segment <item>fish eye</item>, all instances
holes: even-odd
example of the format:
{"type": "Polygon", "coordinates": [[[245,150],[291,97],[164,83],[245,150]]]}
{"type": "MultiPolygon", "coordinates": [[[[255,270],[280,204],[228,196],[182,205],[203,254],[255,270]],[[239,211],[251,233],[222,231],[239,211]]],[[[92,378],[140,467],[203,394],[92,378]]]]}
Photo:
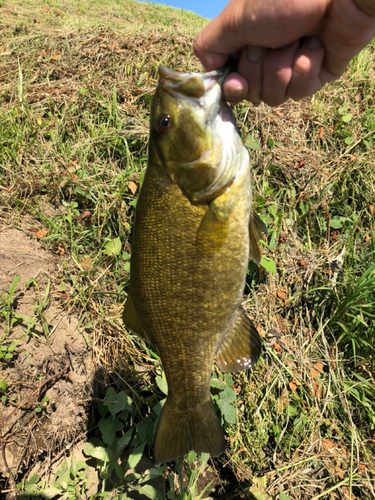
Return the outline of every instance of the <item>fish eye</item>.
{"type": "Polygon", "coordinates": [[[172,125],[172,121],[170,115],[164,114],[159,117],[157,125],[157,128],[159,132],[166,132],[171,126],[172,125]]]}

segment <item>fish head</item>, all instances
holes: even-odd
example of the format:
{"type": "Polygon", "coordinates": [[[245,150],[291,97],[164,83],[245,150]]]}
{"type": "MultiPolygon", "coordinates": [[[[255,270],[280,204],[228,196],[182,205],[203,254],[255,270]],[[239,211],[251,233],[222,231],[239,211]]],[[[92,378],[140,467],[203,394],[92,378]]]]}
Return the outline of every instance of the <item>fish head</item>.
{"type": "Polygon", "coordinates": [[[234,180],[236,170],[237,153],[242,154],[243,147],[238,135],[232,111],[222,98],[221,84],[225,73],[220,70],[202,74],[176,72],[164,67],[159,67],[159,82],[151,105],[149,155],[152,162],[158,164],[173,183],[177,183],[183,193],[194,203],[205,203],[215,198],[234,180]]]}

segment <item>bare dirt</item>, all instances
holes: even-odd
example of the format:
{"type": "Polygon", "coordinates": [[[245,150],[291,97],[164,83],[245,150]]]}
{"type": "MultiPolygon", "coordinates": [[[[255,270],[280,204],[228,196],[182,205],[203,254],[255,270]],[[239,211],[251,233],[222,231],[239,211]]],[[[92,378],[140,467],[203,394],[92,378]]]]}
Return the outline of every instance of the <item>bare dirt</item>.
{"type": "MultiPolygon", "coordinates": [[[[0,425],[1,435],[0,490],[7,486],[14,487],[18,477],[31,468],[42,475],[60,458],[69,453],[71,447],[85,436],[94,388],[95,368],[88,344],[88,336],[79,324],[79,319],[74,312],[69,312],[64,304],[64,294],[61,290],[58,275],[61,263],[59,258],[46,252],[38,241],[19,230],[0,226],[0,346],[16,345],[11,358],[0,357],[0,381],[5,381],[0,392],[0,425]],[[12,282],[18,274],[20,278],[11,299],[7,304],[12,282]]],[[[9,352],[2,350],[0,355],[9,352]]]]}

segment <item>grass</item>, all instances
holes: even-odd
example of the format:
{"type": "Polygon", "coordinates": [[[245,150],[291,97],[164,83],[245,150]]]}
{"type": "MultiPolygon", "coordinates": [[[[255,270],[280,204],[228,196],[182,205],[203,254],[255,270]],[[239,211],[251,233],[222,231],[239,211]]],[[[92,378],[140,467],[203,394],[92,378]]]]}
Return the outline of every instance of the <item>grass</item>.
{"type": "MultiPolygon", "coordinates": [[[[84,459],[69,458],[50,480],[27,473],[18,477],[19,488],[28,494],[44,491],[72,498],[84,498],[89,488],[89,469],[93,469],[99,477],[99,490],[93,497],[125,498],[134,489],[150,498],[291,498],[374,498],[375,474],[374,294],[375,290],[374,206],[375,190],[374,46],[370,46],[355,59],[343,78],[302,103],[288,103],[279,108],[235,106],[240,131],[252,157],[254,194],[257,210],[269,227],[270,237],[263,254],[276,266],[276,273],[250,270],[244,304],[263,334],[264,354],[255,371],[236,375],[230,380],[215,372],[212,390],[228,436],[227,454],[213,461],[190,454],[184,461],[157,469],[148,464],[141,472],[134,470],[151,446],[155,422],[166,391],[157,353],[124,330],[120,319],[129,276],[130,232],[138,190],[147,162],[148,112],[159,63],[185,71],[201,69],[191,52],[192,37],[206,22],[187,12],[132,1],[58,2],[16,2],[1,4],[2,36],[0,44],[0,213],[1,221],[27,231],[44,230],[43,245],[61,258],[60,287],[65,293],[67,307],[78,312],[86,327],[96,361],[105,371],[106,392],[96,401],[92,437],[83,445],[84,459]],[[161,479],[157,490],[147,482],[152,477],[161,479]],[[112,401],[121,401],[115,411],[112,401]]],[[[11,290],[1,303],[1,319],[6,335],[12,327],[11,290]]],[[[2,355],[14,355],[16,349],[3,337],[2,355]]]]}

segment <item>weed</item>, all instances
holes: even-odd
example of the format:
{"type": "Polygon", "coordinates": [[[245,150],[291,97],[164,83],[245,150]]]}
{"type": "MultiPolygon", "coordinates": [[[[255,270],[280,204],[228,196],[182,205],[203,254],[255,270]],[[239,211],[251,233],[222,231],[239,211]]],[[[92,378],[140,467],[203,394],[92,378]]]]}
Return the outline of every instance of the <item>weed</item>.
{"type": "MultiPolygon", "coordinates": [[[[48,279],[45,292],[44,297],[42,297],[40,289],[35,278],[30,278],[25,284],[25,288],[28,289],[32,286],[37,290],[38,296],[37,303],[34,307],[34,318],[26,320],[29,325],[36,326],[39,322],[41,325],[46,339],[48,339],[50,334],[49,329],[49,325],[44,313],[47,308],[49,303],[50,285],[50,279],[48,279]]],[[[25,320],[25,317],[22,318],[25,320]]]]}
{"type": "Polygon", "coordinates": [[[49,398],[50,397],[46,396],[40,402],[36,404],[35,411],[36,413],[40,413],[46,410],[48,402],[49,402],[49,398]]]}
{"type": "MultiPolygon", "coordinates": [[[[207,483],[203,488],[198,485],[198,480],[207,468],[208,454],[202,454],[198,457],[195,452],[190,452],[185,459],[176,461],[174,474],[166,465],[158,467],[139,467],[146,447],[152,443],[163,404],[165,399],[159,401],[143,421],[135,422],[138,411],[132,399],[123,391],[117,392],[110,386],[102,400],[97,402],[97,409],[101,416],[98,425],[100,438],[94,437],[83,445],[82,450],[86,460],[76,461],[73,454],[69,466],[66,460],[62,463],[50,484],[44,483],[40,477],[34,474],[31,478],[22,480],[18,485],[18,490],[24,494],[40,493],[43,497],[60,494],[69,499],[79,498],[89,490],[90,477],[98,477],[100,483],[97,498],[126,498],[127,493],[135,492],[148,498],[156,500],[167,498],[173,500],[192,500],[203,499],[206,492],[210,490],[213,480],[207,483]],[[186,467],[188,471],[186,480],[183,471],[186,467]],[[154,485],[155,480],[159,480],[157,489],[154,485]],[[169,491],[165,488],[169,483],[169,491]],[[167,483],[163,482],[166,477],[167,483]]],[[[235,400],[235,393],[225,383],[234,381],[226,374],[226,382],[215,376],[210,383],[218,395],[214,399],[222,410],[222,420],[233,424],[235,420],[235,408],[228,403],[235,400]]],[[[36,413],[44,410],[48,402],[46,396],[35,408],[36,413]]],[[[162,376],[159,376],[159,384],[166,391],[162,376]]]]}
{"type": "Polygon", "coordinates": [[[8,293],[2,295],[0,304],[1,310],[0,309],[1,314],[5,320],[5,334],[4,339],[9,334],[13,326],[19,319],[14,311],[13,306],[13,300],[17,284],[18,284],[21,278],[19,275],[16,275],[12,282],[8,293]]]}

